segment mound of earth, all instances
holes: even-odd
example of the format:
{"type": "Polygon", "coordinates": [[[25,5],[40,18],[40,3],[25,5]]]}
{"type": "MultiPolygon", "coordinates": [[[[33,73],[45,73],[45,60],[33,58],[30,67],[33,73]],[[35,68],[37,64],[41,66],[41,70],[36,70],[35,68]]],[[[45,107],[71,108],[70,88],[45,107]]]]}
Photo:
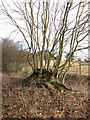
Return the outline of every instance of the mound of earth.
{"type": "Polygon", "coordinates": [[[19,120],[19,119],[23,120],[24,119],[30,120],[31,119],[35,119],[35,120],[39,119],[43,120],[44,119],[48,120],[49,119],[63,119],[68,120],[77,119],[84,119],[88,120],[89,114],[88,110],[89,112],[88,104],[89,104],[88,100],[88,96],[84,95],[86,94],[79,93],[63,92],[57,93],[57,91],[54,91],[54,90],[41,87],[39,87],[35,84],[34,84],[31,86],[22,86],[22,79],[20,78],[8,78],[8,79],[3,77],[2,94],[3,99],[2,104],[2,120],[6,119],[10,120],[11,119],[15,120],[15,119],[19,120]]]}

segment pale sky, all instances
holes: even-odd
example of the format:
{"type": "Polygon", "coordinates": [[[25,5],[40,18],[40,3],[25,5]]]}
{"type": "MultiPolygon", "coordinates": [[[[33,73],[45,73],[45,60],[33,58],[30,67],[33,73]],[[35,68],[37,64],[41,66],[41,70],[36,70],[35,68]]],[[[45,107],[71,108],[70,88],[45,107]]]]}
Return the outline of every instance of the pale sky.
{"type": "MultiPolygon", "coordinates": [[[[0,15],[0,38],[5,38],[5,37],[9,37],[10,33],[12,32],[12,30],[14,30],[14,27],[12,27],[11,25],[8,25],[8,23],[6,23],[6,20],[3,20],[1,17],[2,17],[2,15],[0,15]]],[[[12,34],[10,37],[11,39],[14,39],[15,41],[17,41],[21,39],[22,40],[22,37],[20,35],[17,35],[17,33],[12,34]]],[[[12,0],[3,0],[3,1],[6,1],[6,3],[10,4],[12,6],[12,0]]],[[[80,52],[78,52],[77,55],[81,57],[81,56],[84,57],[83,54],[81,54],[80,52]]],[[[84,50],[84,55],[86,54],[87,55],[88,51],[87,50],[84,50]]],[[[79,2],[80,0],[75,0],[75,2],[79,2]]],[[[24,0],[19,0],[19,1],[24,1],[24,0]]],[[[1,0],[0,0],[0,4],[1,4],[1,0]]],[[[29,0],[27,0],[28,2],[29,0]]],[[[17,0],[18,1],[18,0],[17,0]]],[[[56,0],[55,1],[56,1],[56,0]]],[[[74,14],[74,13],[73,13],[74,14]]],[[[7,22],[8,22],[8,21],[7,22]]],[[[88,38],[87,39],[88,39],[88,38]]]]}

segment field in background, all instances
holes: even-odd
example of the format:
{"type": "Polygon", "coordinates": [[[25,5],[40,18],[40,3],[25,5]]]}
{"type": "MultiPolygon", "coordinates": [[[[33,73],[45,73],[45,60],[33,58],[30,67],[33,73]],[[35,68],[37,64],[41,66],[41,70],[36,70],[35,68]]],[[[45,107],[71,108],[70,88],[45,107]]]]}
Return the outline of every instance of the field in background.
{"type": "Polygon", "coordinates": [[[88,68],[88,63],[86,62],[74,62],[72,66],[70,68],[68,72],[70,74],[74,74],[79,75],[88,76],[89,75],[88,68]]]}
{"type": "MultiPolygon", "coordinates": [[[[67,73],[72,75],[73,74],[87,76],[89,76],[88,68],[89,66],[90,68],[89,64],[90,66],[90,63],[84,62],[73,62],[72,65],[67,73]]],[[[23,65],[23,66],[21,70],[21,73],[23,73],[27,76],[31,74],[32,72],[31,67],[27,64],[23,65]]],[[[51,65],[50,63],[51,69],[54,63],[54,61],[51,61],[51,65]]],[[[61,64],[64,64],[64,61],[62,61],[61,64]]]]}

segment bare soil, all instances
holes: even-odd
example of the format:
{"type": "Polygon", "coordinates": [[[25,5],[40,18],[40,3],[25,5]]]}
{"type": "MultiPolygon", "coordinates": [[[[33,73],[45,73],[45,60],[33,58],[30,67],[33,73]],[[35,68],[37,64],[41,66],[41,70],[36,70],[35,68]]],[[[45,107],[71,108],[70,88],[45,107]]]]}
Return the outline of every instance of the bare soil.
{"type": "Polygon", "coordinates": [[[16,77],[12,76],[12,77],[9,76],[4,74],[2,77],[2,120],[34,120],[32,119],[37,120],[39,119],[44,120],[42,119],[51,120],[72,120],[79,119],[77,120],[84,119],[89,120],[89,103],[90,105],[88,98],[88,82],[89,78],[87,77],[82,77],[74,75],[73,76],[69,75],[67,75],[65,80],[67,86],[75,90],[81,91],[76,93],[64,92],[58,93],[53,91],[53,90],[48,89],[44,89],[36,86],[22,86],[22,82],[23,78],[16,77]]]}

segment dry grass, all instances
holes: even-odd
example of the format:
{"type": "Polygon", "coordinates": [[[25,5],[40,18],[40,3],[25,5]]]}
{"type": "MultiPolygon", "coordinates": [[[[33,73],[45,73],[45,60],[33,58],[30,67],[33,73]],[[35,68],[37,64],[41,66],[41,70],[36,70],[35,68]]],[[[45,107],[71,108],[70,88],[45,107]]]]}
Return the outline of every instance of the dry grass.
{"type": "Polygon", "coordinates": [[[74,74],[74,75],[67,74],[65,78],[65,82],[66,86],[70,87],[71,89],[79,91],[84,94],[86,95],[84,96],[88,96],[88,81],[90,78],[86,76],[79,76],[74,74]]]}
{"type": "MultiPolygon", "coordinates": [[[[68,72],[68,74],[72,74],[73,75],[74,74],[79,75],[88,76],[89,74],[88,69],[89,63],[85,62],[81,62],[81,68],[80,66],[80,62],[73,62],[71,63],[72,65],[70,68],[68,72]],[[81,74],[80,72],[81,70],[81,74]],[[72,64],[72,63],[73,63],[74,64],[72,64]]],[[[24,66],[23,66],[21,70],[21,73],[24,73],[22,74],[27,76],[31,74],[32,72],[32,70],[30,66],[28,65],[24,66]]],[[[55,61],[52,60],[50,64],[51,69],[55,61]]],[[[61,61],[61,65],[64,64],[64,61],[61,61]]]]}
{"type": "Polygon", "coordinates": [[[88,74],[88,63],[84,62],[78,63],[80,62],[74,62],[68,72],[70,74],[74,74],[79,75],[88,76],[89,72],[88,74]],[[81,65],[80,66],[80,64],[81,64],[81,65]],[[80,73],[80,71],[81,71],[81,72],[80,73]]]}

